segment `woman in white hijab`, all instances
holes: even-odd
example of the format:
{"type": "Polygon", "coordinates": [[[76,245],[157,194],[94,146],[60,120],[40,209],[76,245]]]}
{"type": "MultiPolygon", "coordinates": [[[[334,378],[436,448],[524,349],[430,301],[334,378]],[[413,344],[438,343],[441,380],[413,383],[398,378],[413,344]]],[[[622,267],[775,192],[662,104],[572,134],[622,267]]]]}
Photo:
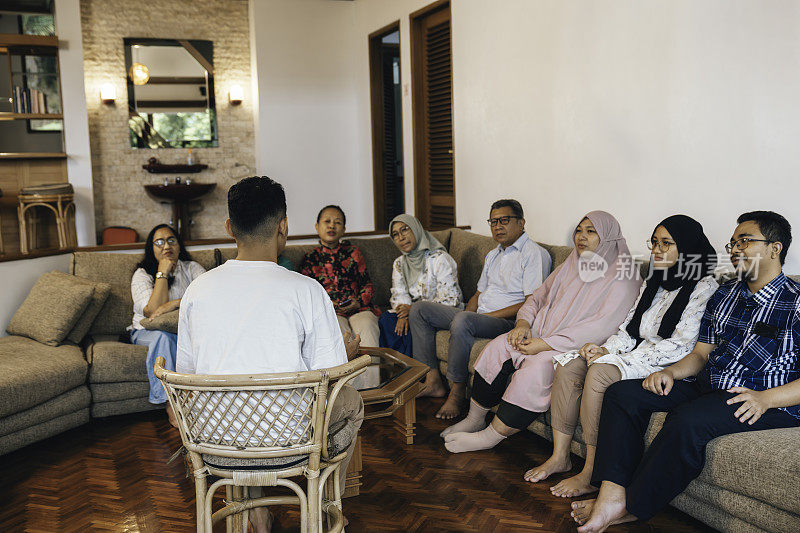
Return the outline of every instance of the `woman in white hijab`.
{"type": "Polygon", "coordinates": [[[402,254],[393,263],[390,309],[382,314],[379,319],[380,331],[380,346],[394,349],[409,356],[412,356],[412,341],[408,321],[409,311],[412,304],[418,301],[429,301],[464,309],[463,297],[457,279],[457,266],[455,261],[447,252],[444,246],[424,228],[415,217],[407,214],[400,214],[390,222],[390,237],[402,254]]]}

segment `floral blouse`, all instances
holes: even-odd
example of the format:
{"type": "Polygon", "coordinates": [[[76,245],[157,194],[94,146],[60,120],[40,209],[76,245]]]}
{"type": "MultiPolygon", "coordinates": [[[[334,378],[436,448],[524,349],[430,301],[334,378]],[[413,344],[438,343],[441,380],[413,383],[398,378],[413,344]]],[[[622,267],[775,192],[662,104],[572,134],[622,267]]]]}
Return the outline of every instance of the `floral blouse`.
{"type": "Polygon", "coordinates": [[[397,306],[403,304],[411,304],[419,300],[429,301],[463,309],[464,305],[462,293],[457,280],[457,266],[455,260],[446,252],[442,250],[427,251],[424,271],[412,286],[406,286],[401,269],[401,256],[396,259],[393,264],[392,281],[390,304],[392,309],[396,310],[397,306]]]}
{"type": "Polygon", "coordinates": [[[346,241],[342,241],[337,248],[331,249],[321,245],[308,252],[303,259],[300,266],[300,273],[315,279],[325,288],[335,307],[337,314],[344,315],[339,310],[340,305],[345,304],[349,299],[359,302],[359,308],[350,314],[354,314],[363,311],[371,311],[378,316],[379,312],[371,303],[374,292],[374,288],[368,274],[365,260],[359,248],[350,244],[346,241]]]}
{"type": "MultiPolygon", "coordinates": [[[[680,290],[667,291],[662,288],[658,289],[649,308],[643,313],[639,330],[642,341],[637,345],[626,329],[628,324],[632,318],[646,284],[643,284],[640,294],[618,331],[602,345],[609,353],[594,360],[591,364],[600,363],[611,364],[619,368],[623,379],[641,379],[678,361],[690,353],[698,339],[700,324],[708,301],[719,286],[713,276],[706,276],[697,283],[671,337],[663,340],[658,334],[659,327],[666,312],[680,290]]],[[[555,363],[563,365],[580,356],[577,350],[554,355],[555,363]]]]}

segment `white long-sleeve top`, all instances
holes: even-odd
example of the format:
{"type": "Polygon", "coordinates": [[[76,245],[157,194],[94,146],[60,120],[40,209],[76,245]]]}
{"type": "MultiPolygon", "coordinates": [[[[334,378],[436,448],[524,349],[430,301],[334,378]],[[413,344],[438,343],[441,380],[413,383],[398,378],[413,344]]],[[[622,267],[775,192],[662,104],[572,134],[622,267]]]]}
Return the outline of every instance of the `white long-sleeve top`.
{"type": "Polygon", "coordinates": [[[463,309],[464,305],[462,293],[457,278],[457,265],[454,259],[446,252],[442,250],[426,251],[424,271],[412,286],[407,286],[403,277],[401,267],[402,255],[393,262],[392,282],[390,304],[394,311],[401,304],[411,304],[417,301],[429,301],[463,309]]]}
{"type": "MultiPolygon", "coordinates": [[[[149,301],[154,289],[155,279],[142,268],[138,268],[132,276],[131,289],[134,315],[132,325],[127,329],[134,330],[143,329],[140,323],[144,316],[144,309],[149,301]]],[[[205,268],[195,261],[188,261],[178,260],[172,273],[173,280],[169,290],[169,301],[180,299],[193,280],[206,272],[205,268]]]]}
{"type": "MultiPolygon", "coordinates": [[[[707,302],[719,286],[713,276],[708,276],[701,279],[695,287],[676,327],[671,337],[663,340],[657,333],[666,312],[678,294],[679,290],[667,291],[660,287],[657,291],[649,308],[643,313],[639,332],[642,339],[638,346],[626,330],[647,284],[643,284],[639,296],[616,334],[611,336],[602,346],[610,352],[594,360],[591,364],[600,363],[611,364],[619,368],[623,379],[641,379],[678,361],[690,353],[698,338],[700,324],[707,302]]],[[[578,350],[554,355],[555,364],[565,365],[579,356],[578,350]]]]}

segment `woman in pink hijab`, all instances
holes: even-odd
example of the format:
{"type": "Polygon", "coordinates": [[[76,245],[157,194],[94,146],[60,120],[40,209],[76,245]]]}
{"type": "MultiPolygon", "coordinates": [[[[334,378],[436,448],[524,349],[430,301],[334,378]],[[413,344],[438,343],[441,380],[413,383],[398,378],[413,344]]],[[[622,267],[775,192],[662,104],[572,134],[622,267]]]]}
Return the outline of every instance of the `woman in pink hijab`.
{"type": "Polygon", "coordinates": [[[589,342],[602,342],[615,332],[623,321],[637,296],[642,282],[616,219],[605,211],[594,211],[587,214],[576,227],[574,235],[575,249],[567,258],[526,301],[517,314],[517,322],[513,330],[496,338],[487,345],[476,362],[469,413],[464,420],[444,430],[441,434],[449,451],[456,453],[492,448],[507,437],[528,427],[538,414],[549,409],[551,388],[554,377],[553,355],[577,349],[589,342]],[[486,415],[491,408],[499,404],[497,413],[490,425],[486,425],[486,415]]]}

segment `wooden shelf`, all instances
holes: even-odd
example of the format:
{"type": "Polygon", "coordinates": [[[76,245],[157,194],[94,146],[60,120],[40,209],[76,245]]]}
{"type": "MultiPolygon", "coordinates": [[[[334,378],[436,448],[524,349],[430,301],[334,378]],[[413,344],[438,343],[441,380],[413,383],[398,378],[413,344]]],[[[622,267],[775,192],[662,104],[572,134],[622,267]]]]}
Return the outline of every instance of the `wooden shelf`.
{"type": "Polygon", "coordinates": [[[27,46],[53,48],[58,48],[58,38],[55,36],[43,36],[35,35],[13,34],[0,33],[0,46],[4,47],[23,46],[27,46]]]}
{"type": "Polygon", "coordinates": [[[15,153],[7,152],[9,153],[0,152],[0,159],[67,159],[67,153],[47,153],[43,152],[39,153],[15,153]]]}
{"type": "Polygon", "coordinates": [[[63,120],[63,114],[41,113],[22,113],[4,112],[0,112],[0,120],[8,120],[31,119],[42,119],[63,120]]]}

